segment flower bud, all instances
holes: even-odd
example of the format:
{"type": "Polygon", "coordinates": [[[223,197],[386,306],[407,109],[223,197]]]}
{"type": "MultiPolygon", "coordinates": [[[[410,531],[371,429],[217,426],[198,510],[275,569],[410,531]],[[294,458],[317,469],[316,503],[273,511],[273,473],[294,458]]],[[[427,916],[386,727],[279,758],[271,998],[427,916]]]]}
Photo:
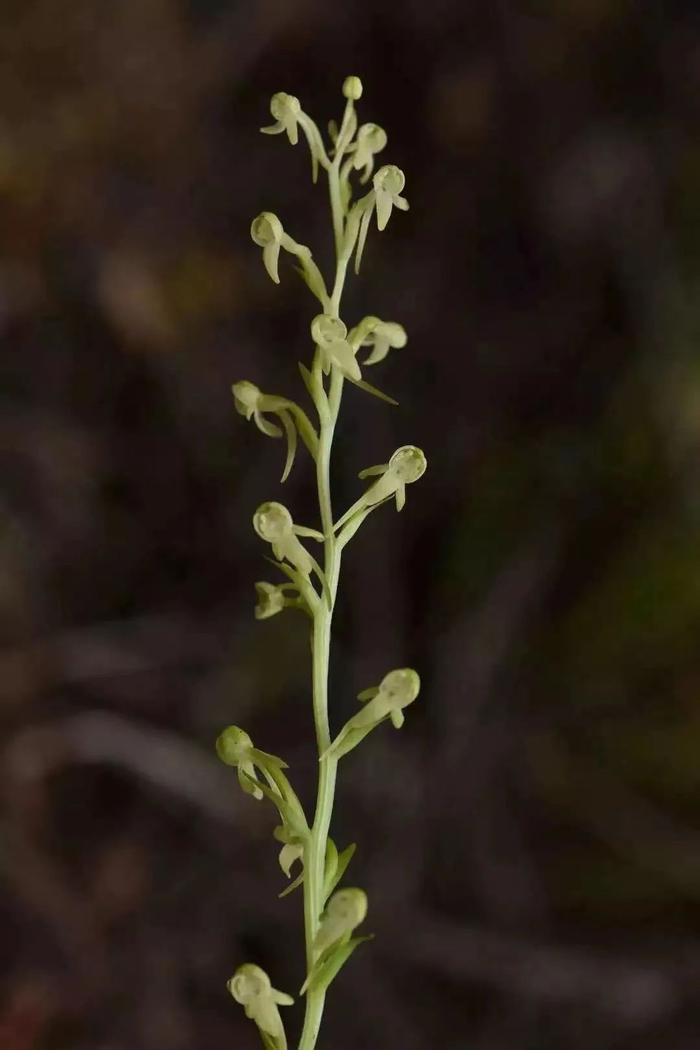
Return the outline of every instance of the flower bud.
{"type": "Polygon", "coordinates": [[[402,170],[395,165],[385,165],[377,171],[373,179],[373,185],[375,193],[377,216],[377,224],[380,231],[386,227],[394,205],[401,210],[408,210],[408,201],[400,195],[405,186],[405,176],[402,170]]]}
{"type": "Polygon", "coordinates": [[[349,888],[335,892],[329,900],[314,942],[314,951],[319,954],[340,941],[344,943],[349,939],[354,929],[363,922],[366,916],[368,904],[366,893],[361,889],[349,888]]]}
{"type": "Polygon", "coordinates": [[[342,91],[345,98],[349,100],[357,101],[361,98],[363,91],[363,86],[359,77],[355,76],[349,76],[344,80],[342,91]]]}
{"type": "Polygon", "coordinates": [[[367,895],[362,889],[348,888],[336,892],[329,901],[326,910],[327,916],[341,923],[350,931],[363,922],[367,914],[368,904],[367,895]]]}

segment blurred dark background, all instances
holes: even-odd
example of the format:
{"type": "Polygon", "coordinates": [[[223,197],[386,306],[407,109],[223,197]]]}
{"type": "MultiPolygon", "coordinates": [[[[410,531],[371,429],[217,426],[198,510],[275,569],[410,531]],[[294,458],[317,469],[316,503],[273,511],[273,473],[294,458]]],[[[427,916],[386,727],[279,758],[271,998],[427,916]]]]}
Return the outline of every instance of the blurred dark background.
{"type": "MultiPolygon", "coordinates": [[[[225,979],[247,958],[268,968],[277,986],[296,993],[302,974],[301,897],[275,898],[283,886],[268,808],[244,797],[212,751],[217,732],[231,721],[246,726],[259,746],[286,757],[303,798],[312,800],[314,773],[306,627],[295,614],[255,623],[253,581],[270,576],[249,519],[262,499],[283,497],[302,521],[314,521],[313,483],[304,450],[283,493],[278,482],[284,452],[233,413],[230,383],[247,377],[268,391],[303,398],[295,362],[306,356],[313,301],[287,266],[278,289],[268,280],[248,233],[251,217],[268,208],[327,265],[330,227],[324,187],[312,188],[305,146],[259,136],[273,91],[293,92],[321,125],[342,112],[341,81],[352,72],[365,81],[359,115],[388,129],[386,159],[405,168],[411,211],[370,236],[362,273],[345,298],[348,321],[372,313],[406,324],[410,342],[367,376],[402,402],[394,410],[350,387],[334,460],[337,509],[359,494],[356,472],[407,441],[424,446],[431,465],[400,516],[384,508],[349,547],[333,655],[333,725],[355,710],[355,694],[393,666],[416,665],[424,688],[400,735],[385,726],[342,764],[334,835],[340,845],[359,841],[350,881],[367,887],[375,941],[353,959],[331,992],[321,1048],[386,1047],[486,1050],[696,1050],[700,1042],[700,259],[700,12],[695,4],[609,0],[408,0],[335,4],[312,0],[118,0],[5,0],[0,9],[0,323],[2,342],[1,624],[0,1041],[1,1050],[186,1050],[257,1046],[257,1032],[226,992],[225,979]]],[[[298,1032],[299,1008],[284,1012],[291,1033],[298,1032]]]]}

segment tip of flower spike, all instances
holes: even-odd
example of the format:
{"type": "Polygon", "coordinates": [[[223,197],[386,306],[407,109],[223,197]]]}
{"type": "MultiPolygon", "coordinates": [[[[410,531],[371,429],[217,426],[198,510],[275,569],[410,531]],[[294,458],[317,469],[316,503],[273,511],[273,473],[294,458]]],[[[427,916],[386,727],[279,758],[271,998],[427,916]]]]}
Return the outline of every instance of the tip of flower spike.
{"type": "Polygon", "coordinates": [[[361,98],[363,91],[363,87],[362,82],[358,76],[348,76],[343,83],[343,94],[346,99],[356,101],[361,98]]]}

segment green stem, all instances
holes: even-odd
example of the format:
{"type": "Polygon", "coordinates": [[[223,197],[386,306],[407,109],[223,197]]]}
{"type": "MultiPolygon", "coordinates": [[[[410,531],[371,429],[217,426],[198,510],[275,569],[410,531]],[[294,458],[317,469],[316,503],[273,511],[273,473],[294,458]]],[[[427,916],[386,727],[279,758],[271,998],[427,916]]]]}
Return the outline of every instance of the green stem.
{"type": "MultiPolygon", "coordinates": [[[[332,374],[328,399],[329,412],[321,417],[317,461],[317,483],[320,514],[324,536],[324,570],[330,594],[330,604],[320,600],[313,611],[312,656],[313,707],[318,753],[323,754],[331,744],[328,710],[328,684],[332,619],[340,573],[341,551],[334,533],[330,485],[330,463],[332,443],[342,395],[343,377],[334,369],[332,374]]],[[[325,857],[334,801],[337,767],[337,760],[331,756],[320,760],[316,807],[305,864],[304,893],[304,911],[307,973],[313,965],[313,945],[325,903],[324,892],[325,857]]],[[[341,257],[344,229],[339,177],[339,157],[330,166],[328,174],[337,263],[336,276],[330,307],[333,316],[338,316],[347,267],[347,258],[341,257]]],[[[299,1050],[315,1050],[325,1003],[325,991],[309,990],[306,995],[306,1010],[299,1050]]]]}

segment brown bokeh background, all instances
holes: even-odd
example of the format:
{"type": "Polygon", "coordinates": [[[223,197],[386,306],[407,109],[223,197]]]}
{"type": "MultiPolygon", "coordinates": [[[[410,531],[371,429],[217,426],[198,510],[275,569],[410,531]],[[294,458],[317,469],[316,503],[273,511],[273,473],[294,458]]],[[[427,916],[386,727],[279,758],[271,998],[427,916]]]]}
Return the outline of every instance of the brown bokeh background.
{"type": "MultiPolygon", "coordinates": [[[[224,989],[239,962],[257,960],[283,989],[296,992],[303,972],[300,897],[276,900],[283,886],[268,808],[242,796],[212,747],[224,724],[243,724],[261,747],[286,757],[301,795],[311,802],[316,765],[311,732],[306,626],[292,614],[256,624],[252,582],[269,574],[249,518],[261,500],[280,497],[281,450],[234,414],[229,385],[238,378],[302,399],[296,361],[307,356],[313,302],[289,268],[273,287],[248,236],[251,217],[269,208],[328,265],[330,227],[324,189],[311,186],[306,148],[258,135],[273,91],[291,91],[321,124],[340,113],[343,76],[357,72],[366,84],[359,114],[388,128],[387,159],[405,168],[411,209],[369,240],[362,274],[345,297],[348,321],[371,312],[406,324],[410,340],[368,377],[401,400],[397,410],[349,389],[334,464],[336,508],[358,495],[357,471],[408,441],[424,446],[431,466],[399,517],[387,507],[370,519],[347,555],[332,671],[334,726],[352,713],[357,691],[407,662],[420,669],[424,690],[400,734],[385,726],[342,763],[334,837],[360,843],[349,879],[368,888],[373,942],[359,951],[332,989],[321,1048],[402,1046],[406,1050],[696,1050],[700,1037],[700,186],[700,21],[695,4],[606,0],[383,0],[338,4],[309,0],[71,0],[7,0],[0,9],[0,332],[2,340],[1,630],[0,1041],[1,1050],[185,1050],[256,1046],[257,1033],[224,989]]],[[[310,524],[315,510],[308,458],[302,453],[282,498],[310,524]]],[[[300,1008],[284,1012],[296,1034],[300,1008]]]]}

